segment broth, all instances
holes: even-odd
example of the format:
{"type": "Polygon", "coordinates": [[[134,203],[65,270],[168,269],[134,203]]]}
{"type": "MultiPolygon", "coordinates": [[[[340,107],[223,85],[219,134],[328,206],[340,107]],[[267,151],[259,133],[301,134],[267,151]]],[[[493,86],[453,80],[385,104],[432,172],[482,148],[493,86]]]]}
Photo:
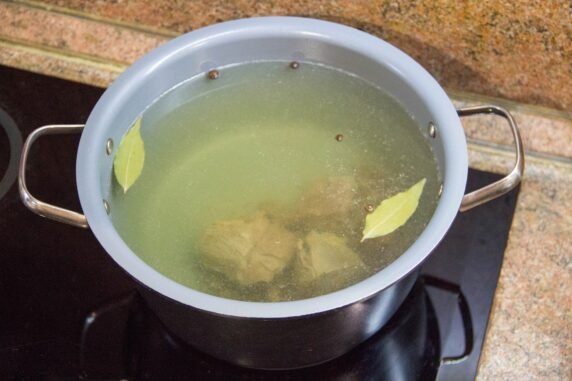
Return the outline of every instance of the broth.
{"type": "Polygon", "coordinates": [[[190,79],[162,95],[142,114],[141,134],[145,144],[145,163],[141,176],[125,194],[114,179],[109,200],[112,220],[121,237],[139,257],[162,274],[182,284],[203,292],[232,299],[255,301],[281,301],[302,299],[327,293],[349,286],[383,269],[403,253],[418,237],[432,216],[439,197],[440,180],[434,155],[418,125],[400,104],[380,89],[356,76],[321,65],[302,63],[294,70],[287,62],[258,62],[222,68],[216,81],[202,75],[190,79]],[[411,218],[402,226],[388,235],[360,242],[366,215],[383,200],[405,190],[424,178],[426,183],[417,208],[411,218]]]}

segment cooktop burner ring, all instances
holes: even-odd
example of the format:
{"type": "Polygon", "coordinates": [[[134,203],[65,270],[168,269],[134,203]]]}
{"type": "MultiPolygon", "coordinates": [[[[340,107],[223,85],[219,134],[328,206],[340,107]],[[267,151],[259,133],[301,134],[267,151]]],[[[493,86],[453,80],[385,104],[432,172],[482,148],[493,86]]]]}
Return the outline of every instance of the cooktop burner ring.
{"type": "Polygon", "coordinates": [[[7,112],[0,107],[0,125],[8,138],[10,154],[8,165],[0,181],[0,199],[6,194],[16,179],[17,177],[19,157],[21,152],[22,144],[22,136],[15,122],[7,112]]]}

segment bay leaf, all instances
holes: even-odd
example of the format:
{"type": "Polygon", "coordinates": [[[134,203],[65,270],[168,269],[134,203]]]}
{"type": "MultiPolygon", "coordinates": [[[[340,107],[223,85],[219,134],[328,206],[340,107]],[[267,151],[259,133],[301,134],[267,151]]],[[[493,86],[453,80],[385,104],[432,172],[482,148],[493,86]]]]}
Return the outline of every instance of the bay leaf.
{"type": "Polygon", "coordinates": [[[114,171],[116,179],[123,189],[124,193],[134,184],[141,174],[143,168],[145,155],[144,144],[140,133],[141,121],[141,117],[139,117],[125,135],[121,141],[114,159],[114,171]]]}
{"type": "Polygon", "coordinates": [[[382,201],[378,207],[371,213],[366,216],[365,226],[363,232],[363,237],[361,241],[386,235],[391,233],[406,223],[418,207],[419,200],[427,180],[424,178],[407,190],[382,201]]]}

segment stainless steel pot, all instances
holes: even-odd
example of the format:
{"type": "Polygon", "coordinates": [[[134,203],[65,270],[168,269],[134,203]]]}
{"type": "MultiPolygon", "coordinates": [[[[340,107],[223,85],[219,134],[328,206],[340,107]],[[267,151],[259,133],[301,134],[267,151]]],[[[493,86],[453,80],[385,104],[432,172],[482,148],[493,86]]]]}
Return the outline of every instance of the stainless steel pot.
{"type": "Polygon", "coordinates": [[[89,226],[108,254],[143,286],[143,294],[152,308],[172,332],[207,353],[243,366],[275,369],[307,366],[329,360],[346,352],[369,337],[387,322],[407,295],[416,279],[419,267],[446,233],[459,209],[466,210],[506,193],[520,182],[524,167],[522,144],[515,122],[508,112],[496,105],[456,110],[441,87],[419,64],[396,48],[375,37],[342,25],[310,19],[283,17],[269,17],[232,21],[197,30],[177,38],[146,55],[123,73],[101,97],[85,125],[53,125],[39,128],[28,137],[22,152],[19,175],[20,194],[27,207],[45,217],[84,228],[89,226]],[[353,73],[374,83],[390,93],[412,114],[434,150],[443,178],[442,195],[431,221],[413,245],[391,265],[364,281],[339,291],[306,300],[275,303],[259,303],[230,300],[201,293],[170,280],[147,265],[123,242],[112,224],[105,199],[110,192],[114,141],[119,142],[133,120],[160,95],[188,78],[225,65],[261,60],[278,60],[319,62],[353,73]],[[26,163],[30,146],[42,135],[80,131],[82,135],[77,158],[77,179],[79,195],[84,215],[41,202],[28,193],[25,180],[26,163]],[[513,171],[501,180],[464,196],[468,164],[466,142],[459,117],[478,113],[497,114],[507,119],[515,140],[517,160],[513,171]]]}

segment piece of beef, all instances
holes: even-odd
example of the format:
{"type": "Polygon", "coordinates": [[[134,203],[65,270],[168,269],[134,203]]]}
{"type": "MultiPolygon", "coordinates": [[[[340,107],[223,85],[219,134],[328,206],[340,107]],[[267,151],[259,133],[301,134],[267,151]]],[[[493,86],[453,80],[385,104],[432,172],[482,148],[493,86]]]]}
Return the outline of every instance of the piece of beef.
{"type": "Polygon", "coordinates": [[[298,239],[285,228],[269,220],[265,214],[257,213],[253,218],[222,221],[213,224],[206,230],[201,243],[201,252],[203,256],[205,266],[213,270],[225,274],[229,279],[234,280],[243,285],[249,285],[261,282],[269,282],[289,264],[296,252],[298,239]]]}
{"type": "Polygon", "coordinates": [[[341,237],[332,233],[324,232],[311,231],[305,238],[303,242],[298,242],[298,250],[295,265],[295,269],[301,281],[311,281],[321,276],[342,270],[353,271],[363,266],[362,262],[359,256],[350,248],[346,245],[346,241],[341,237]]]}

